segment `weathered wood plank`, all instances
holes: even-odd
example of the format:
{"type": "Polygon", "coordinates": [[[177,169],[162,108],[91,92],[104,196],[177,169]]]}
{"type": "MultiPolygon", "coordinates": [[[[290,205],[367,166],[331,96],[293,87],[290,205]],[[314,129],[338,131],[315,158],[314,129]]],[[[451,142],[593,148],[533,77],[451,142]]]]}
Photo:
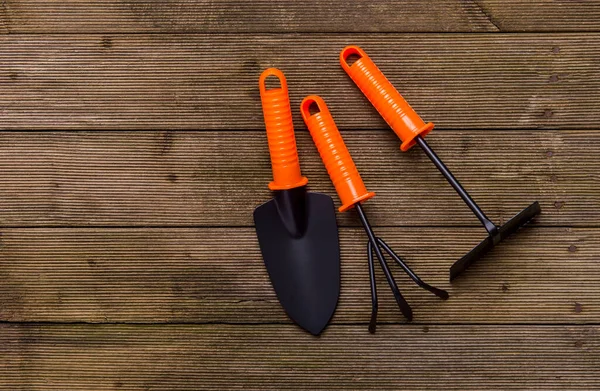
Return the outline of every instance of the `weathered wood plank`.
{"type": "MultiPolygon", "coordinates": [[[[274,294],[263,263],[253,229],[3,229],[0,251],[0,321],[104,322],[161,323],[168,322],[289,323],[274,294]]],[[[395,265],[391,266],[403,292],[413,307],[416,323],[520,323],[551,324],[598,323],[600,319],[600,276],[597,259],[600,237],[598,229],[538,228],[534,226],[524,230],[470,269],[464,277],[449,285],[448,270],[451,264],[485,237],[482,229],[453,229],[431,228],[414,229],[380,228],[376,230],[426,281],[450,290],[451,298],[445,302],[418,288],[395,265]]],[[[341,229],[342,261],[342,291],[334,323],[361,323],[365,329],[371,312],[365,236],[359,228],[341,229]]],[[[404,322],[383,276],[378,270],[380,301],[379,319],[383,322],[404,322]]]]}
{"type": "Polygon", "coordinates": [[[437,123],[439,128],[479,128],[598,128],[600,124],[600,34],[559,35],[538,34],[516,35],[490,34],[481,35],[401,34],[209,35],[140,35],[111,37],[106,35],[0,36],[0,78],[2,85],[0,100],[0,129],[214,129],[261,129],[263,125],[257,83],[260,72],[268,66],[279,66],[288,75],[293,107],[297,107],[304,95],[317,92],[327,100],[341,129],[382,128],[386,125],[344,73],[338,62],[339,51],[347,44],[354,43],[362,45],[423,117],[437,123]]]}
{"type": "Polygon", "coordinates": [[[475,0],[482,12],[488,16],[490,21],[502,31],[511,32],[544,31],[548,32],[567,31],[600,31],[600,1],[595,0],[589,1],[571,1],[537,0],[530,1],[524,0],[475,0]]]}
{"type": "Polygon", "coordinates": [[[309,0],[301,2],[279,0],[271,1],[218,0],[214,1],[195,0],[160,2],[153,1],[87,0],[12,0],[5,3],[12,33],[202,33],[210,32],[238,33],[327,32],[441,32],[445,31],[462,32],[487,32],[499,31],[475,2],[455,0],[378,0],[363,2],[309,0]]]}
{"type": "Polygon", "coordinates": [[[8,25],[12,33],[179,33],[234,32],[238,33],[327,32],[457,32],[596,31],[600,31],[600,1],[596,0],[581,2],[559,2],[551,0],[474,0],[470,1],[450,0],[375,0],[367,3],[361,2],[311,0],[300,2],[258,0],[251,2],[239,0],[220,0],[207,2],[202,0],[158,2],[149,1],[37,0],[14,0],[3,2],[4,10],[0,21],[8,25]]]}
{"type": "Polygon", "coordinates": [[[0,2],[0,34],[5,34],[9,32],[8,25],[8,18],[9,18],[7,9],[6,2],[2,2],[1,4],[0,2]]]}
{"type": "Polygon", "coordinates": [[[600,387],[599,327],[595,326],[563,327],[433,326],[429,327],[395,326],[383,329],[373,336],[360,327],[330,327],[321,338],[314,338],[291,326],[272,326],[176,325],[170,326],[12,325],[2,324],[0,328],[0,348],[2,352],[2,386],[12,390],[147,390],[151,389],[196,390],[252,389],[269,390],[397,389],[408,390],[495,390],[524,389],[547,390],[591,390],[600,387]]]}
{"type": "MultiPolygon", "coordinates": [[[[267,187],[272,175],[264,131],[238,132],[6,132],[0,133],[0,220],[2,226],[252,226],[252,213],[254,208],[272,197],[267,187]]],[[[580,226],[598,226],[600,209],[598,173],[600,169],[600,131],[541,132],[523,131],[435,131],[427,139],[494,221],[505,221],[535,200],[540,200],[543,210],[538,222],[544,225],[580,226]]],[[[366,205],[371,220],[374,225],[431,226],[474,226],[480,224],[422,152],[416,149],[408,153],[400,153],[399,142],[391,131],[344,131],[345,138],[368,188],[379,195],[366,205]]],[[[303,173],[309,177],[311,190],[329,193],[339,207],[339,201],[310,137],[305,130],[296,132],[303,173]]],[[[353,212],[337,215],[341,225],[359,225],[353,212]]]]}

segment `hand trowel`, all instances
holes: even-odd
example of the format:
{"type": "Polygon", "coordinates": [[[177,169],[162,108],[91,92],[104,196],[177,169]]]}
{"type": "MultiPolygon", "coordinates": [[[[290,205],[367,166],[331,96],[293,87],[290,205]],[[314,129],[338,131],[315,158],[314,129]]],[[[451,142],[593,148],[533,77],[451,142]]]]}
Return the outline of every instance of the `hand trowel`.
{"type": "Polygon", "coordinates": [[[254,218],[259,244],[269,276],[279,301],[290,318],[303,328],[314,335],[320,334],[331,318],[337,305],[340,288],[340,256],[338,231],[332,198],[324,194],[307,192],[307,178],[301,174],[292,119],[286,79],[281,71],[271,68],[264,71],[259,80],[260,92],[272,165],[273,179],[269,186],[274,198],[254,210],[254,218]],[[267,79],[280,82],[278,87],[267,88],[267,79]]]}

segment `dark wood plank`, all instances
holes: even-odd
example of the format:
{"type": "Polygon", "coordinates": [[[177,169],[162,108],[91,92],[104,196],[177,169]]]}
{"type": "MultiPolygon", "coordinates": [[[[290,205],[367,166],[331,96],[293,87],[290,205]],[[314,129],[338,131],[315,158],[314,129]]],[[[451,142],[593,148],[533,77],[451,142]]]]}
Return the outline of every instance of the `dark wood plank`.
{"type": "MultiPolygon", "coordinates": [[[[252,213],[254,208],[272,197],[266,185],[272,178],[265,131],[240,132],[6,132],[0,133],[0,222],[4,226],[253,226],[252,213]]],[[[535,200],[541,201],[543,212],[538,221],[544,225],[579,226],[597,226],[600,218],[599,184],[597,178],[600,150],[600,131],[543,132],[523,131],[434,131],[427,139],[494,221],[504,222],[535,200]]],[[[346,141],[367,186],[379,195],[365,205],[374,225],[431,226],[475,226],[480,224],[420,149],[401,154],[398,141],[392,131],[343,131],[346,141]]],[[[308,133],[301,129],[297,135],[303,173],[308,176],[310,189],[330,194],[339,207],[339,200],[308,133]]],[[[354,213],[338,214],[341,225],[359,225],[354,213]]]]}
{"type": "Polygon", "coordinates": [[[579,31],[600,31],[600,2],[596,0],[561,2],[550,0],[376,0],[364,4],[360,2],[312,0],[300,2],[258,0],[251,2],[239,0],[220,0],[208,2],[200,0],[188,1],[177,0],[164,3],[150,1],[12,0],[4,2],[0,22],[7,26],[4,32],[19,33],[195,33],[218,32],[252,33],[261,32],[476,32],[579,31]]]}
{"type": "MultiPolygon", "coordinates": [[[[3,229],[0,251],[0,321],[168,323],[172,322],[195,323],[289,323],[274,294],[263,263],[253,229],[3,229]]],[[[508,324],[520,323],[551,324],[600,323],[600,275],[597,270],[597,258],[600,235],[597,229],[538,228],[534,226],[523,230],[469,270],[465,277],[448,284],[448,270],[451,264],[485,237],[481,229],[456,229],[428,228],[416,229],[380,228],[376,231],[428,282],[449,290],[452,298],[444,302],[419,289],[402,274],[398,266],[391,266],[403,292],[414,309],[416,323],[475,324],[481,323],[508,324]]],[[[370,299],[365,236],[361,229],[341,229],[342,275],[341,297],[333,322],[337,324],[361,324],[365,332],[370,315],[370,299]]],[[[378,270],[381,322],[404,322],[383,276],[378,270]]]]}
{"type": "Polygon", "coordinates": [[[423,117],[438,124],[438,128],[516,129],[531,128],[598,128],[600,124],[600,34],[541,34],[521,35],[371,34],[245,35],[142,35],[113,37],[104,35],[0,36],[0,78],[2,85],[0,100],[0,129],[214,129],[263,129],[257,82],[260,72],[268,66],[278,66],[287,73],[294,109],[308,93],[319,93],[327,100],[341,129],[380,129],[386,125],[345,74],[338,63],[339,52],[347,44],[354,43],[362,45],[423,117]]]}
{"type": "Polygon", "coordinates": [[[445,31],[462,32],[487,32],[499,31],[475,2],[455,0],[376,0],[366,3],[362,2],[310,0],[300,2],[279,0],[271,1],[218,0],[209,2],[200,0],[186,1],[178,0],[166,2],[110,0],[106,1],[74,0],[63,1],[51,0],[13,0],[5,3],[5,17],[11,33],[141,33],[145,32],[160,33],[202,33],[209,32],[234,33],[279,32],[441,32],[445,31]]]}
{"type": "Polygon", "coordinates": [[[6,2],[2,2],[1,4],[0,2],[0,34],[5,34],[9,32],[8,25],[8,13],[6,5],[6,2]]]}
{"type": "Polygon", "coordinates": [[[570,31],[600,31],[600,1],[595,0],[587,1],[519,0],[476,0],[475,2],[494,25],[502,31],[511,32],[543,31],[547,32],[570,31]]]}
{"type": "Polygon", "coordinates": [[[600,387],[599,327],[595,326],[567,327],[499,326],[392,326],[383,328],[374,336],[359,327],[330,327],[321,338],[314,338],[291,326],[237,326],[215,325],[202,326],[182,325],[172,326],[12,325],[2,324],[0,328],[0,345],[3,353],[2,384],[10,390],[142,390],[159,389],[182,390],[225,390],[249,389],[272,390],[397,389],[408,390],[523,390],[591,390],[600,387]]]}

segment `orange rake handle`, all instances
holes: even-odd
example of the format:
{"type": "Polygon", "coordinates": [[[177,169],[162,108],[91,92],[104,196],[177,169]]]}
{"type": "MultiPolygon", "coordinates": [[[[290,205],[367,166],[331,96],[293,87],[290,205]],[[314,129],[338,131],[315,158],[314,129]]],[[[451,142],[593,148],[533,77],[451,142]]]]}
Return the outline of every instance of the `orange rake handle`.
{"type": "Polygon", "coordinates": [[[414,139],[418,136],[425,137],[434,127],[433,122],[425,123],[420,117],[388,80],[375,64],[359,46],[348,46],[340,53],[340,62],[342,67],[401,140],[401,150],[406,151],[416,144],[414,139]],[[347,64],[350,56],[359,57],[352,65],[347,64]]]}
{"type": "Polygon", "coordinates": [[[262,73],[259,80],[259,86],[272,166],[273,180],[269,185],[270,190],[283,190],[295,188],[306,185],[308,181],[301,173],[298,156],[287,84],[285,77],[279,69],[269,68],[262,73]],[[279,78],[280,88],[267,89],[265,80],[269,77],[279,78]]]}
{"type": "Polygon", "coordinates": [[[338,211],[343,212],[353,207],[357,203],[365,201],[376,194],[368,192],[346,146],[336,125],[323,99],[318,96],[314,95],[305,98],[301,104],[301,113],[330,177],[343,204],[338,211]],[[315,107],[315,113],[311,114],[311,106],[315,107]]]}

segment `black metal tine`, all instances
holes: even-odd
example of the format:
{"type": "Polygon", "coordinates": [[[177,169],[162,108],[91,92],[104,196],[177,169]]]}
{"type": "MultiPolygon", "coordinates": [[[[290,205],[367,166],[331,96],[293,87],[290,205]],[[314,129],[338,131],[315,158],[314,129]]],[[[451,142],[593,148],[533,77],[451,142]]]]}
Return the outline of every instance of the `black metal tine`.
{"type": "Polygon", "coordinates": [[[367,245],[368,255],[368,262],[370,282],[371,293],[372,305],[371,317],[369,325],[369,332],[373,335],[376,331],[377,322],[378,304],[374,266],[373,255],[373,250],[371,241],[369,240],[367,245]]]}
{"type": "Polygon", "coordinates": [[[402,295],[389,268],[381,251],[377,245],[373,245],[373,248],[386,277],[388,283],[393,293],[399,307],[401,311],[404,316],[408,321],[412,321],[413,316],[411,307],[402,295]]]}
{"type": "Polygon", "coordinates": [[[442,289],[434,287],[426,283],[418,277],[402,259],[394,252],[392,248],[387,245],[381,238],[377,238],[378,243],[402,268],[411,279],[418,285],[424,289],[429,291],[444,300],[448,300],[449,296],[448,292],[442,289]]]}
{"type": "Polygon", "coordinates": [[[359,202],[355,206],[355,207],[359,215],[361,222],[370,241],[377,257],[386,277],[388,283],[393,293],[397,303],[402,313],[407,320],[411,321],[413,316],[411,307],[401,294],[390,270],[380,249],[377,244],[377,239],[359,202]]]}

